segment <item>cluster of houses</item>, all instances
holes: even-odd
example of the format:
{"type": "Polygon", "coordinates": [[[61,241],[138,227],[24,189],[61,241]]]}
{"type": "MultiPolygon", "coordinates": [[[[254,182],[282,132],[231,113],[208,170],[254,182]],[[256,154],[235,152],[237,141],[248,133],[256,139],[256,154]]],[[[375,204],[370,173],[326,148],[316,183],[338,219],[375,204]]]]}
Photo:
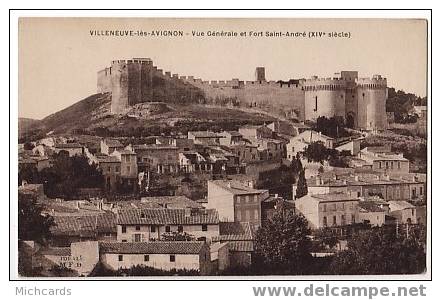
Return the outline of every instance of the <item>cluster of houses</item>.
{"type": "Polygon", "coordinates": [[[121,184],[134,192],[151,172],[162,174],[215,174],[219,173],[230,174],[230,179],[207,180],[208,193],[205,199],[193,200],[183,196],[146,197],[121,201],[98,199],[68,201],[45,198],[42,184],[24,184],[19,187],[19,193],[32,195],[44,206],[44,213],[53,216],[52,236],[48,246],[43,246],[31,241],[21,241],[21,251],[30,257],[32,269],[48,270],[56,266],[67,268],[79,275],[89,276],[100,263],[113,270],[140,265],[166,270],[181,269],[194,270],[203,275],[215,274],[226,269],[251,265],[256,231],[280,208],[287,209],[304,216],[312,229],[333,228],[359,223],[381,226],[389,224],[426,224],[426,209],[418,203],[424,203],[426,198],[426,175],[409,173],[409,161],[400,154],[393,153],[390,147],[368,147],[360,150],[360,138],[334,139],[315,131],[303,124],[291,125],[280,121],[267,125],[241,127],[238,131],[211,132],[207,131],[188,132],[186,137],[155,137],[153,144],[123,145],[118,139],[102,139],[99,146],[95,148],[73,141],[48,138],[40,141],[30,150],[20,150],[19,166],[30,164],[40,170],[49,167],[52,154],[66,151],[69,156],[82,155],[102,171],[105,191],[115,191],[121,184]],[[279,166],[293,159],[310,144],[320,140],[327,148],[350,152],[351,168],[332,168],[307,176],[308,194],[296,198],[297,185],[292,185],[293,199],[285,199],[264,189],[256,189],[253,175],[247,172],[259,172],[258,166],[268,164],[279,166]]]}
{"type": "Polygon", "coordinates": [[[288,209],[305,217],[312,229],[335,228],[358,223],[376,226],[425,223],[425,210],[411,204],[412,200],[423,199],[425,192],[425,175],[379,178],[369,174],[349,173],[336,176],[325,174],[321,178],[308,178],[308,194],[293,201],[269,194],[268,190],[254,188],[252,182],[246,183],[233,180],[209,180],[207,202],[198,202],[182,196],[144,197],[138,200],[115,201],[95,200],[64,201],[60,199],[49,199],[44,196],[41,185],[28,184],[20,188],[20,192],[34,193],[45,208],[44,213],[51,215],[55,221],[51,229],[52,236],[48,246],[43,247],[31,242],[22,242],[22,249],[26,248],[31,257],[33,268],[49,270],[55,265],[71,269],[81,275],[90,275],[99,263],[113,270],[141,265],[164,270],[182,269],[198,271],[202,275],[215,274],[230,267],[249,266],[252,262],[256,230],[270,218],[279,208],[288,209]]]}

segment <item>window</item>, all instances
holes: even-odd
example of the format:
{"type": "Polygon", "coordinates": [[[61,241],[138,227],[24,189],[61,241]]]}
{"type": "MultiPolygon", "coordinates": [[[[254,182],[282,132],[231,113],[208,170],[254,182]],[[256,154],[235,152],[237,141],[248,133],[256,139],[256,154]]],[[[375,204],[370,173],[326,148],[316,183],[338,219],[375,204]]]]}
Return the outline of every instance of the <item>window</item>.
{"type": "Polygon", "coordinates": [[[118,261],[123,261],[123,255],[118,255],[118,261]]]}
{"type": "Polygon", "coordinates": [[[357,192],[357,197],[361,197],[361,193],[359,192],[357,192]]]}
{"type": "Polygon", "coordinates": [[[382,167],[382,162],[380,160],[379,165],[379,169],[383,168],[382,167]]]}
{"type": "Polygon", "coordinates": [[[166,233],[167,232],[170,232],[170,226],[167,225],[165,228],[166,233]]]}
{"type": "Polygon", "coordinates": [[[323,218],[323,226],[326,227],[327,227],[327,218],[325,215],[323,218]]]}
{"type": "Polygon", "coordinates": [[[245,212],[245,220],[249,221],[250,219],[250,212],[251,211],[247,210],[245,212]]]}
{"type": "Polygon", "coordinates": [[[322,208],[323,206],[323,211],[326,212],[327,211],[327,207],[326,204],[323,204],[322,208]]]}
{"type": "Polygon", "coordinates": [[[141,242],[141,234],[134,234],[134,242],[141,242]]]}
{"type": "Polygon", "coordinates": [[[144,261],[147,262],[149,261],[149,255],[144,255],[144,261]]]}
{"type": "Polygon", "coordinates": [[[202,227],[202,231],[208,231],[208,228],[207,224],[203,224],[202,227]]]}
{"type": "Polygon", "coordinates": [[[337,224],[337,217],[335,216],[333,216],[333,226],[336,226],[337,224]]]}
{"type": "Polygon", "coordinates": [[[254,219],[257,220],[259,219],[259,213],[258,209],[255,209],[254,212],[254,219]]]}
{"type": "Polygon", "coordinates": [[[131,171],[131,167],[129,166],[126,167],[127,172],[130,172],[131,171]]]}
{"type": "Polygon", "coordinates": [[[125,162],[130,162],[130,156],[127,155],[125,159],[127,161],[125,162]]]}
{"type": "Polygon", "coordinates": [[[125,243],[128,241],[125,239],[123,239],[122,242],[125,243]]]}
{"type": "Polygon", "coordinates": [[[353,213],[351,216],[351,223],[353,223],[354,225],[355,221],[355,216],[353,213]]]}
{"type": "Polygon", "coordinates": [[[423,195],[423,187],[420,187],[420,195],[423,195]]]}
{"type": "Polygon", "coordinates": [[[150,228],[151,233],[152,232],[156,232],[156,227],[152,225],[150,228]]]}
{"type": "Polygon", "coordinates": [[[140,231],[140,226],[138,224],[135,228],[136,231],[140,231]]]}
{"type": "Polygon", "coordinates": [[[398,169],[402,168],[401,167],[401,164],[399,160],[398,163],[397,161],[398,169]]]}
{"type": "Polygon", "coordinates": [[[241,219],[241,211],[236,211],[236,221],[239,221],[240,223],[241,219]]]}
{"type": "Polygon", "coordinates": [[[341,215],[341,225],[346,225],[345,215],[341,215]]]}
{"type": "Polygon", "coordinates": [[[178,232],[182,233],[183,231],[183,227],[184,226],[180,225],[178,227],[178,232]]]}
{"type": "Polygon", "coordinates": [[[125,225],[123,225],[121,229],[122,229],[122,233],[126,233],[127,229],[125,225]]]}
{"type": "Polygon", "coordinates": [[[175,262],[176,260],[176,259],[175,255],[170,255],[170,262],[175,262]]]}
{"type": "Polygon", "coordinates": [[[389,163],[387,162],[385,162],[386,166],[386,169],[389,169],[389,163]]]}
{"type": "Polygon", "coordinates": [[[116,172],[119,172],[120,171],[119,166],[116,166],[115,169],[116,172]]]}
{"type": "Polygon", "coordinates": [[[319,97],[315,96],[315,107],[314,112],[317,112],[318,108],[318,98],[319,97]]]}

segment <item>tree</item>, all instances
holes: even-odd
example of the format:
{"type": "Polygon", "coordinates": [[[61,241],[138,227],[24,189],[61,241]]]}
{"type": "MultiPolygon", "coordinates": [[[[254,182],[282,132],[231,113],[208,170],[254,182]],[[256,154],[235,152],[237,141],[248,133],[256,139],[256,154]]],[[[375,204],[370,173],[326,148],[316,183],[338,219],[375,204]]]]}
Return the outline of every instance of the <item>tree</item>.
{"type": "Polygon", "coordinates": [[[32,150],[34,147],[34,145],[30,142],[25,142],[23,146],[24,150],[32,150]]]}
{"type": "Polygon", "coordinates": [[[50,227],[54,224],[53,218],[42,214],[42,208],[35,199],[20,194],[18,203],[19,207],[18,214],[18,235],[20,240],[33,240],[42,243],[51,235],[50,231],[50,227]]]}
{"type": "Polygon", "coordinates": [[[329,156],[328,151],[323,142],[319,141],[315,141],[317,142],[313,142],[307,146],[304,152],[305,157],[308,159],[308,162],[312,162],[310,161],[316,162],[323,163],[323,161],[328,159],[329,156]]]}
{"type": "Polygon", "coordinates": [[[314,128],[316,131],[321,132],[326,135],[335,138],[347,136],[351,135],[345,130],[345,121],[343,117],[339,116],[337,116],[329,118],[322,116],[321,116],[317,118],[316,124],[314,128]]]}
{"type": "Polygon", "coordinates": [[[310,232],[307,220],[301,215],[296,214],[290,210],[279,210],[261,227],[257,230],[255,243],[256,255],[259,259],[257,261],[261,264],[260,268],[270,274],[303,274],[307,273],[308,265],[312,258],[310,253],[311,247],[311,242],[309,238],[310,232]]]}
{"type": "Polygon", "coordinates": [[[61,197],[69,199],[74,198],[78,189],[81,188],[95,188],[102,187],[103,183],[103,176],[94,163],[90,165],[86,157],[78,156],[69,157],[68,153],[63,153],[63,151],[54,156],[53,166],[45,169],[38,173],[38,183],[44,183],[45,193],[50,197],[61,197]]]}
{"type": "Polygon", "coordinates": [[[296,177],[303,168],[303,166],[300,157],[300,153],[297,153],[296,157],[292,159],[291,164],[291,168],[296,177]]]}
{"type": "Polygon", "coordinates": [[[317,240],[321,249],[327,248],[331,249],[335,247],[338,243],[338,239],[336,233],[330,228],[322,228],[313,233],[316,240],[317,240]]]}
{"type": "Polygon", "coordinates": [[[38,180],[38,171],[35,165],[27,165],[25,164],[19,168],[18,177],[18,184],[21,185],[23,180],[29,183],[36,183],[38,180]]]}
{"type": "Polygon", "coordinates": [[[185,232],[166,232],[161,235],[163,241],[194,241],[195,239],[195,237],[185,232]]]}
{"type": "Polygon", "coordinates": [[[308,188],[305,176],[305,172],[304,169],[302,169],[299,174],[299,178],[297,184],[296,191],[296,195],[295,195],[297,199],[302,197],[308,194],[308,188]]]}
{"type": "Polygon", "coordinates": [[[374,228],[360,232],[349,240],[348,249],[335,256],[330,266],[331,272],[337,274],[355,274],[359,275],[370,274],[418,274],[424,272],[426,267],[426,257],[424,245],[416,235],[411,234],[407,235],[402,233],[397,234],[394,227],[383,227],[379,228],[374,228]]]}

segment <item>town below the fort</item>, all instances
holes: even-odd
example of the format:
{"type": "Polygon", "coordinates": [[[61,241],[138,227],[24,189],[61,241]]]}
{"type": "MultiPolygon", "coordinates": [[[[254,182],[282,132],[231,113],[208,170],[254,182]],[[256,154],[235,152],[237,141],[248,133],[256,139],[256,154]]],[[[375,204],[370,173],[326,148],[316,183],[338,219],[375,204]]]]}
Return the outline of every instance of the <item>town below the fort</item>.
{"type": "Polygon", "coordinates": [[[47,130],[22,136],[19,142],[18,164],[19,230],[19,274],[30,277],[129,276],[328,275],[418,274],[426,271],[427,163],[427,100],[389,87],[381,75],[360,79],[357,71],[342,71],[329,78],[319,78],[267,81],[264,67],[256,67],[254,80],[207,81],[161,71],[146,57],[129,60],[116,60],[97,74],[97,95],[83,101],[103,101],[100,105],[83,111],[93,115],[86,120],[75,104],[74,116],[82,121],[99,120],[100,124],[69,129],[62,124],[69,108],[43,122],[60,125],[28,125],[27,129],[47,130]],[[196,107],[204,113],[212,109],[239,114],[256,114],[255,118],[236,119],[229,123],[205,122],[203,126],[196,119],[171,119],[189,107],[196,107]],[[162,127],[153,134],[135,128],[133,124],[162,121],[160,113],[166,113],[167,130],[162,127]],[[122,125],[124,130],[112,131],[112,127],[122,125]]]}

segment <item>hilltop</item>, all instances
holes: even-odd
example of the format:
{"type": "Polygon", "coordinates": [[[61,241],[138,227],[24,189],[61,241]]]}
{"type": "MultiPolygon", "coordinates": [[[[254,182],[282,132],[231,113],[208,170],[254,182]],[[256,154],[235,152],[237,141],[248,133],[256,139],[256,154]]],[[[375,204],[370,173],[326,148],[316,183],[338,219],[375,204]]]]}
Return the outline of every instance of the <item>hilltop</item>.
{"type": "Polygon", "coordinates": [[[235,130],[240,126],[246,124],[260,124],[273,121],[275,118],[263,112],[248,112],[241,109],[193,104],[189,105],[182,105],[159,102],[142,103],[134,106],[121,115],[114,115],[110,114],[111,93],[98,93],[90,96],[76,103],[41,120],[22,120],[18,122],[26,125],[19,126],[19,138],[20,142],[35,140],[51,134],[80,134],[102,136],[139,137],[144,136],[166,134],[186,134],[188,130],[235,130]]]}

